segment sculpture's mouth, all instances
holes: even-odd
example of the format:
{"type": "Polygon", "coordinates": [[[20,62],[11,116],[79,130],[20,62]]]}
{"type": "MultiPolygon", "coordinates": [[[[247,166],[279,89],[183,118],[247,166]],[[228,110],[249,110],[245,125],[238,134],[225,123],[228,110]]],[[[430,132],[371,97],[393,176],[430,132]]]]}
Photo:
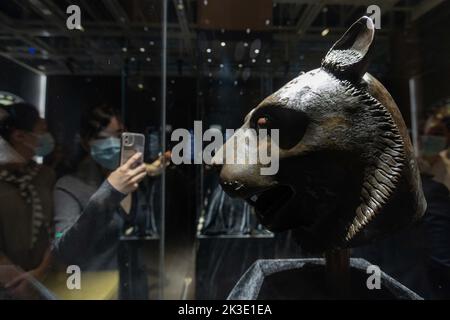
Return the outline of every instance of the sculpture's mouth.
{"type": "Polygon", "coordinates": [[[294,197],[295,193],[291,187],[284,185],[280,186],[276,186],[267,190],[262,191],[254,194],[246,199],[249,204],[255,208],[256,213],[260,219],[262,224],[270,228],[276,227],[276,223],[275,218],[277,217],[277,213],[294,197]]]}

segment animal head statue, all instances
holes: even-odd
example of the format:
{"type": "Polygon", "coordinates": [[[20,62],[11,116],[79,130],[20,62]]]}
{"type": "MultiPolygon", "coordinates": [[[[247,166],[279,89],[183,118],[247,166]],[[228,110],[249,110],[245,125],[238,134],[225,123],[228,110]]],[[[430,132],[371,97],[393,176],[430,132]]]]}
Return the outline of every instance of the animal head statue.
{"type": "MultiPolygon", "coordinates": [[[[229,195],[245,199],[253,206],[260,222],[274,232],[292,230],[303,249],[313,252],[356,246],[406,226],[422,216],[426,207],[419,174],[408,132],[399,110],[392,97],[380,82],[366,72],[372,47],[375,30],[371,18],[363,17],[354,23],[326,54],[320,68],[301,74],[264,100],[246,116],[242,129],[255,128],[278,129],[279,170],[274,175],[262,175],[260,169],[265,166],[258,161],[253,164],[232,164],[217,158],[218,154],[226,154],[228,148],[236,148],[229,143],[242,134],[240,129],[223,145],[213,161],[219,167],[222,186],[229,195]]],[[[269,148],[276,147],[269,140],[269,148]]]]}

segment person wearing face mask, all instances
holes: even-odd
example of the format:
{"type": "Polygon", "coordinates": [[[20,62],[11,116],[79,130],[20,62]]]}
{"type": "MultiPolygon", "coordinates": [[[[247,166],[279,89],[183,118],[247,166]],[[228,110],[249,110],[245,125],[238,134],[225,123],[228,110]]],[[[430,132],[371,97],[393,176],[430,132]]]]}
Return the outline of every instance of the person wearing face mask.
{"type": "Polygon", "coordinates": [[[1,271],[9,270],[8,275],[0,274],[0,285],[7,289],[8,294],[14,298],[29,298],[32,293],[30,284],[27,280],[28,275],[43,281],[51,266],[50,244],[51,240],[53,204],[53,191],[55,176],[52,170],[46,166],[38,164],[32,159],[37,156],[42,157],[47,155],[53,150],[54,141],[47,129],[46,122],[40,117],[36,108],[32,105],[24,103],[19,103],[0,107],[0,255],[0,265],[5,266],[1,271]]]}
{"type": "Polygon", "coordinates": [[[422,173],[430,175],[437,182],[443,184],[450,190],[450,124],[450,105],[438,109],[435,113],[428,118],[424,126],[424,133],[421,137],[420,152],[420,159],[419,163],[422,173]]]}
{"type": "MultiPolygon", "coordinates": [[[[120,241],[122,235],[144,235],[151,224],[156,233],[155,221],[148,221],[148,211],[151,205],[142,181],[148,175],[157,175],[162,169],[161,160],[148,165],[142,163],[142,154],[135,154],[125,165],[119,166],[120,148],[120,135],[125,129],[116,111],[108,106],[100,106],[91,110],[83,117],[81,127],[81,142],[86,154],[75,172],[59,179],[55,188],[55,238],[54,251],[58,260],[67,265],[75,264],[79,266],[82,272],[89,271],[119,271],[121,265],[129,265],[127,260],[124,264],[122,259],[129,254],[127,246],[120,241]]],[[[147,298],[146,273],[140,261],[133,261],[133,270],[128,270],[135,277],[134,282],[139,284],[131,289],[125,286],[120,287],[119,293],[121,298],[131,298],[142,299],[147,298]]]]}
{"type": "Polygon", "coordinates": [[[427,210],[423,218],[423,226],[425,234],[426,244],[428,256],[427,264],[431,287],[432,298],[437,299],[450,299],[450,180],[450,152],[449,148],[450,134],[450,104],[438,109],[433,115],[429,117],[425,124],[424,131],[421,141],[421,157],[419,162],[422,172],[422,184],[424,193],[427,203],[427,210]]]}

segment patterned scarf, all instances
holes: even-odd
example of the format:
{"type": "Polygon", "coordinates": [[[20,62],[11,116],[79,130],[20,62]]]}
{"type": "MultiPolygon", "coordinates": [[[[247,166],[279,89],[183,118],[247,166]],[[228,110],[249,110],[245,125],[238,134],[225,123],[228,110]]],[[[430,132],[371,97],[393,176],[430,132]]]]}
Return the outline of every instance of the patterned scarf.
{"type": "Polygon", "coordinates": [[[42,203],[35,186],[33,185],[32,181],[39,172],[40,168],[36,163],[32,162],[23,169],[20,173],[16,172],[12,172],[6,169],[0,170],[0,180],[12,184],[18,188],[22,197],[28,205],[31,205],[32,212],[31,225],[31,237],[30,248],[33,248],[37,240],[42,225],[48,229],[48,223],[45,219],[43,212],[42,203]]]}

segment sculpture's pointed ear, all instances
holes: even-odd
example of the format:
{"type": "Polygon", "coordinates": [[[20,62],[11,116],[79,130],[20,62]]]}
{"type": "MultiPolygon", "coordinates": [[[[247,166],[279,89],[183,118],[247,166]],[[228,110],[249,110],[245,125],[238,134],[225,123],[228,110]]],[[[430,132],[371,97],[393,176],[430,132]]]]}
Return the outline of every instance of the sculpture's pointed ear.
{"type": "Polygon", "coordinates": [[[355,22],[335,44],[334,44],[325,57],[322,62],[322,67],[326,69],[337,76],[352,80],[359,80],[365,73],[368,65],[370,52],[374,36],[375,31],[373,22],[369,17],[363,16],[355,22]]]}

